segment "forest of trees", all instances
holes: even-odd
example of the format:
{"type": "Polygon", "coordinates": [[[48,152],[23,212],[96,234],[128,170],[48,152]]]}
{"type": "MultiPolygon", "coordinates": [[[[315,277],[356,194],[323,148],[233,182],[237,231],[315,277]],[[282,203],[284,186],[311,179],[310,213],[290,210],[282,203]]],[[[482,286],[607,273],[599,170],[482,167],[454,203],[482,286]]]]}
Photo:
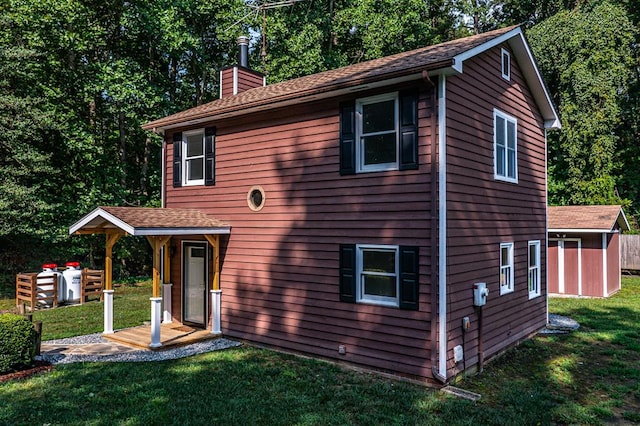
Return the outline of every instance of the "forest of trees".
{"type": "MultiPolygon", "coordinates": [[[[141,130],[142,123],[218,98],[220,68],[235,63],[237,35],[252,35],[251,64],[272,83],[513,24],[522,24],[562,121],[563,130],[549,133],[549,200],[551,204],[622,203],[632,217],[640,213],[640,148],[638,143],[640,99],[640,2],[633,0],[298,0],[286,6],[266,9],[266,27],[257,6],[275,3],[271,0],[0,0],[0,281],[11,286],[11,275],[19,270],[36,270],[42,261],[80,260],[99,263],[105,245],[101,237],[68,238],[67,227],[98,205],[160,206],[160,137],[141,130]],[[266,57],[262,61],[260,37],[264,30],[267,42],[266,57]]],[[[127,239],[116,246],[120,262],[115,277],[142,273],[150,258],[144,239],[127,239]]]]}

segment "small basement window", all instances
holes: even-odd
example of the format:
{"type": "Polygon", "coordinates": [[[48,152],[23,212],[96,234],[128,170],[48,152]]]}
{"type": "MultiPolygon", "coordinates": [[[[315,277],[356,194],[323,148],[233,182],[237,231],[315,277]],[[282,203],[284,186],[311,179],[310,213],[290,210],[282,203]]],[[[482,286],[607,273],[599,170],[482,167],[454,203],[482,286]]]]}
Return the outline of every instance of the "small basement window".
{"type": "Polygon", "coordinates": [[[251,210],[255,211],[259,211],[263,208],[266,199],[264,191],[262,187],[258,185],[251,188],[248,193],[247,198],[248,205],[251,210]]]}
{"type": "Polygon", "coordinates": [[[509,81],[510,81],[510,74],[511,68],[510,57],[510,53],[506,50],[501,48],[502,76],[503,78],[509,81]]]}

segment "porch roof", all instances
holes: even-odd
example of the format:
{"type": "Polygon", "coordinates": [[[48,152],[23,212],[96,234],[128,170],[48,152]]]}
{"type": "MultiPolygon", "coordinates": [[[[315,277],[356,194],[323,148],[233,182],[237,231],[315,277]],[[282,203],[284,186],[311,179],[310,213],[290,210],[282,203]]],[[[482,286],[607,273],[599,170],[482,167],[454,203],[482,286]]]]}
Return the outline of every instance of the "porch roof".
{"type": "Polygon", "coordinates": [[[616,224],[621,231],[628,231],[630,227],[623,210],[620,205],[589,205],[587,206],[548,206],[548,228],[549,232],[587,232],[606,233],[616,230],[616,224]]]}
{"type": "Polygon", "coordinates": [[[87,214],[69,228],[69,234],[84,234],[107,233],[111,231],[121,231],[134,236],[160,236],[229,234],[231,226],[196,209],[147,208],[143,207],[111,207],[101,206],[87,214]]]}

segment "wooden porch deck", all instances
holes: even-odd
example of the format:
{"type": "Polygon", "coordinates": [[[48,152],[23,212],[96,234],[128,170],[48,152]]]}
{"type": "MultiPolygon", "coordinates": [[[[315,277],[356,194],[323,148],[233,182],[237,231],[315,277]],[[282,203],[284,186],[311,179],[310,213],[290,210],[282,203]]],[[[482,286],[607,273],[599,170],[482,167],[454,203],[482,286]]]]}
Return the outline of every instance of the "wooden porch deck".
{"type": "Polygon", "coordinates": [[[149,350],[164,350],[179,346],[186,345],[206,340],[214,339],[221,336],[218,334],[212,334],[210,330],[195,328],[178,323],[161,323],[160,338],[162,346],[155,348],[150,348],[151,338],[151,329],[150,325],[145,325],[116,331],[112,334],[103,335],[103,337],[112,341],[137,348],[149,350]]]}

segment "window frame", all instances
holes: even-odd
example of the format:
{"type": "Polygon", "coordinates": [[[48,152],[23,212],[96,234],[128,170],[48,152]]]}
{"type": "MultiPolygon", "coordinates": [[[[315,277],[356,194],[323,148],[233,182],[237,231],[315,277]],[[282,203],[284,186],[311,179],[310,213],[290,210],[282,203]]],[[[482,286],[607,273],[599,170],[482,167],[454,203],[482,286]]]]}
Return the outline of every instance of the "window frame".
{"type": "Polygon", "coordinates": [[[384,245],[356,244],[356,302],[361,303],[400,308],[400,247],[396,245],[384,245]],[[395,257],[395,273],[391,274],[381,273],[377,274],[364,272],[364,251],[393,252],[395,257]],[[370,295],[364,294],[365,288],[363,279],[366,275],[395,276],[395,284],[396,294],[395,298],[387,296],[370,295]]]}
{"type": "Polygon", "coordinates": [[[533,240],[528,242],[527,251],[527,257],[528,271],[527,280],[529,296],[529,299],[532,299],[541,295],[541,249],[540,251],[541,244],[540,240],[533,240]],[[535,248],[535,253],[537,265],[531,266],[531,251],[530,253],[532,247],[535,248]],[[532,273],[534,273],[536,283],[535,287],[532,291],[532,285],[531,281],[532,273]]]}
{"type": "Polygon", "coordinates": [[[517,123],[517,119],[497,109],[494,109],[493,114],[494,122],[493,126],[494,130],[493,140],[494,144],[494,179],[512,183],[518,183],[518,140],[517,136],[518,132],[517,123]],[[501,130],[503,132],[504,148],[504,163],[503,165],[504,175],[498,173],[498,148],[498,134],[501,130]],[[508,142],[509,134],[509,123],[513,123],[513,139],[514,143],[513,154],[513,172],[514,170],[513,176],[509,176],[509,168],[510,162],[508,142]],[[502,129],[498,129],[498,117],[504,121],[504,126],[502,129]]]}
{"type": "Polygon", "coordinates": [[[502,47],[501,52],[501,74],[502,76],[505,80],[510,81],[511,69],[511,59],[510,52],[502,47]],[[507,66],[505,70],[505,62],[507,66]],[[505,61],[506,58],[506,63],[505,61]]]}
{"type": "Polygon", "coordinates": [[[182,186],[201,186],[205,185],[206,173],[205,166],[206,168],[206,163],[205,128],[183,132],[182,137],[182,186]],[[197,156],[188,157],[187,141],[189,136],[193,136],[196,135],[201,135],[202,154],[197,156]],[[202,179],[189,179],[188,161],[199,158],[201,158],[202,164],[202,179]]]}
{"type": "Polygon", "coordinates": [[[399,145],[400,137],[400,118],[399,93],[396,91],[368,97],[356,99],[355,105],[356,125],[355,139],[356,173],[373,172],[395,170],[399,170],[400,160],[400,149],[399,145]],[[391,131],[379,132],[363,135],[363,106],[387,101],[394,100],[394,121],[395,147],[396,153],[395,162],[384,163],[369,165],[364,165],[364,153],[365,153],[363,137],[367,135],[384,134],[392,133],[391,131]]]}
{"type": "Polygon", "coordinates": [[[504,243],[500,243],[499,260],[499,282],[500,296],[514,292],[515,288],[514,287],[514,242],[506,242],[504,243]],[[507,265],[503,265],[503,259],[502,255],[504,247],[508,249],[509,257],[507,265]],[[503,286],[502,278],[504,269],[508,274],[507,278],[508,280],[508,284],[503,286]]]}

